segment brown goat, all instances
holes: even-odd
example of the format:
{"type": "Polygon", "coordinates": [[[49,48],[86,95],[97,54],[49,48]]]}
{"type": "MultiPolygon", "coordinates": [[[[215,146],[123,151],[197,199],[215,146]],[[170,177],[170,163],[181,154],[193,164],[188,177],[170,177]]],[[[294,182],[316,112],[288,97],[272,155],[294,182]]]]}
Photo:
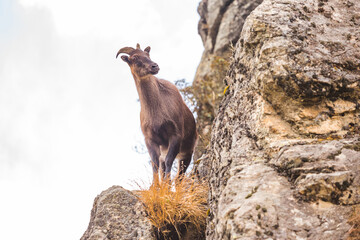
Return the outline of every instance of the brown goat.
{"type": "Polygon", "coordinates": [[[123,55],[121,57],[130,67],[140,99],[141,109],[140,115],[141,127],[145,140],[146,146],[152,160],[154,183],[158,182],[159,168],[162,178],[170,179],[170,173],[175,158],[179,160],[178,177],[182,176],[190,164],[197,138],[196,126],[194,117],[189,109],[184,102],[176,86],[168,81],[153,76],[159,72],[159,66],[151,60],[149,55],[150,47],[145,48],[143,52],[138,43],[136,49],[129,47],[120,48],[116,56],[122,53],[128,54],[129,56],[123,55]]]}

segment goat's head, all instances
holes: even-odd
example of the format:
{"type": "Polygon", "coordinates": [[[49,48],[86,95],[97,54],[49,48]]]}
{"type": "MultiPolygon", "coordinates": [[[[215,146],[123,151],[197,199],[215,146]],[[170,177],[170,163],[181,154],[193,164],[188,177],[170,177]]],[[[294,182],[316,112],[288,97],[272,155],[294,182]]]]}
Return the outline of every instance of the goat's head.
{"type": "Polygon", "coordinates": [[[131,47],[125,47],[120,49],[117,53],[116,58],[117,58],[119,54],[124,53],[124,54],[128,54],[129,56],[124,55],[120,57],[124,61],[130,66],[132,72],[136,74],[138,77],[142,77],[150,74],[154,75],[158,73],[160,69],[159,68],[158,64],[157,64],[151,60],[149,54],[150,50],[149,46],[144,49],[144,51],[140,49],[140,45],[138,43],[135,49],[131,47]]]}

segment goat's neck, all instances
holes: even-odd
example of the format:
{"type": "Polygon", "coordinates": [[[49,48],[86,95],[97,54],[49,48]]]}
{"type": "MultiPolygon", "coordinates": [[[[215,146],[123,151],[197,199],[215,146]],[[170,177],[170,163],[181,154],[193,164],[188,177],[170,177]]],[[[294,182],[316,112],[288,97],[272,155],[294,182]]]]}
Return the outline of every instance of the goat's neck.
{"type": "Polygon", "coordinates": [[[158,84],[157,79],[156,77],[152,75],[148,75],[143,77],[139,77],[134,74],[134,76],[135,82],[139,97],[142,110],[144,110],[148,113],[152,115],[152,114],[156,114],[159,110],[161,110],[162,105],[159,87],[158,84]]]}

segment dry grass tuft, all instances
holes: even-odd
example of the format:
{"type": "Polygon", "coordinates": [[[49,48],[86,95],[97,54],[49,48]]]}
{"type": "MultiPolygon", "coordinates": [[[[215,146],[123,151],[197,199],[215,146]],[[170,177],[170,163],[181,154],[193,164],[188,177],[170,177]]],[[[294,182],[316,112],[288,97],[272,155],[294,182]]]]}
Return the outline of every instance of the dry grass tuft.
{"type": "Polygon", "coordinates": [[[184,228],[189,226],[194,227],[199,231],[205,228],[206,221],[208,188],[206,183],[200,183],[188,177],[184,177],[182,181],[175,181],[170,183],[165,181],[157,185],[153,185],[147,190],[143,189],[138,192],[139,198],[145,206],[149,219],[154,227],[163,234],[169,229],[175,229],[180,240],[184,228]]]}
{"type": "Polygon", "coordinates": [[[348,221],[348,223],[352,226],[350,230],[349,231],[349,236],[348,240],[360,240],[360,207],[356,207],[355,209],[354,207],[354,211],[351,217],[348,221]]]}

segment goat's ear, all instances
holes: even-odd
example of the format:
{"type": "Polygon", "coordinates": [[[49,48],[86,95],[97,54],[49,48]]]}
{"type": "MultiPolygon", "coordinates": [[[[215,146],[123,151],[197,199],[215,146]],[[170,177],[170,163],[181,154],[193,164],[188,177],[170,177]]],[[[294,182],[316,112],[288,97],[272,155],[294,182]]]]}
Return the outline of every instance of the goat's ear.
{"type": "Polygon", "coordinates": [[[122,56],[121,57],[121,58],[124,62],[129,63],[130,61],[129,62],[129,57],[124,55],[122,56]]]}
{"type": "Polygon", "coordinates": [[[147,47],[143,50],[148,53],[149,53],[151,49],[150,46],[147,47]]]}

